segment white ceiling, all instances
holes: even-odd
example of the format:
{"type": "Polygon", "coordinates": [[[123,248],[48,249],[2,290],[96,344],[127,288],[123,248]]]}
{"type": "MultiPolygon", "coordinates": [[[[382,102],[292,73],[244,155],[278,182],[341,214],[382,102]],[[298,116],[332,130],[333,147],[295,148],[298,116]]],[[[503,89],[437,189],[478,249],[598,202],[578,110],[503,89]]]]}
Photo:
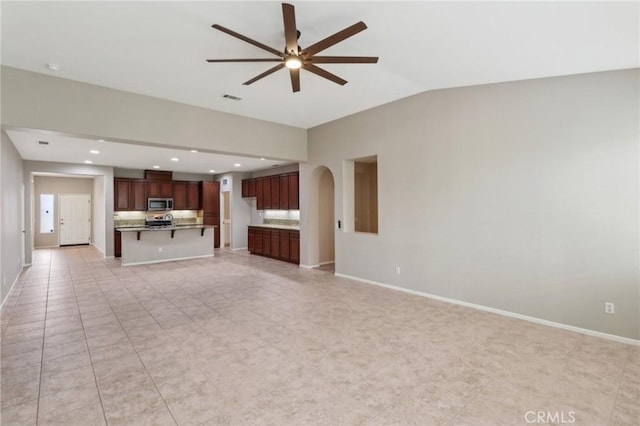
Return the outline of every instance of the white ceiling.
{"type": "Polygon", "coordinates": [[[81,164],[89,161],[95,165],[134,169],[150,169],[169,170],[176,172],[203,174],[218,174],[231,171],[244,172],[268,168],[288,163],[272,159],[262,158],[254,158],[226,155],[200,151],[183,150],[124,143],[105,140],[104,141],[67,136],[54,133],[44,134],[31,131],[15,130],[7,129],[7,134],[14,144],[23,159],[54,162],[77,163],[81,164]],[[39,141],[48,142],[45,146],[39,141]],[[173,162],[172,157],[179,160],[173,162]]]}
{"type": "Polygon", "coordinates": [[[206,64],[206,58],[270,57],[268,53],[211,28],[214,22],[280,50],[284,47],[282,12],[279,2],[20,2],[2,1],[2,64],[23,69],[294,126],[307,128],[427,90],[635,67],[640,67],[639,2],[364,2],[294,2],[301,47],[307,46],[362,19],[370,28],[322,52],[327,55],[380,56],[379,64],[335,64],[322,66],[350,82],[343,87],[304,71],[301,75],[301,92],[292,93],[288,74],[284,69],[247,87],[241,83],[268,69],[273,64],[206,64]],[[241,97],[240,103],[221,98],[225,93],[241,97]],[[59,64],[59,71],[48,70],[46,63],[59,64]]]}

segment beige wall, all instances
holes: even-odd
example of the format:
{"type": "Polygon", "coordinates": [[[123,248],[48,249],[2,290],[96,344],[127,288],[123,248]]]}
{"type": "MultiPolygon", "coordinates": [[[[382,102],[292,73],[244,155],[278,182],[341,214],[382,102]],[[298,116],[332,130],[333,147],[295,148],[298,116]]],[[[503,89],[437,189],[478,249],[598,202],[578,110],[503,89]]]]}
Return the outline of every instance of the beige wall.
{"type": "MultiPolygon", "coordinates": [[[[379,235],[350,232],[336,233],[336,268],[338,273],[577,327],[636,339],[640,339],[639,222],[639,71],[635,69],[496,84],[428,92],[350,116],[309,130],[309,164],[301,165],[302,206],[310,206],[309,183],[317,165],[329,166],[335,178],[337,219],[343,219],[350,200],[344,197],[352,183],[344,173],[346,160],[378,154],[379,198],[379,235]],[[604,302],[616,303],[616,315],[604,315],[604,302]]],[[[314,246],[313,233],[302,231],[301,246],[314,246]]],[[[304,249],[301,263],[308,264],[313,253],[304,249]]],[[[303,230],[309,224],[309,214],[301,218],[303,230]]]]}
{"type": "Polygon", "coordinates": [[[303,161],[307,159],[306,131],[302,129],[140,95],[3,66],[1,79],[3,126],[40,129],[117,141],[130,141],[143,144],[193,148],[224,153],[274,158],[292,161],[303,161]]]}
{"type": "Polygon", "coordinates": [[[62,177],[40,176],[34,176],[34,218],[35,222],[34,231],[34,248],[58,246],[59,242],[58,238],[59,234],[59,194],[90,194],[93,201],[94,183],[92,178],[76,178],[62,177]],[[54,232],[48,233],[40,233],[40,194],[54,194],[54,232]]]}
{"type": "Polygon", "coordinates": [[[23,180],[23,161],[15,147],[4,131],[0,131],[1,140],[0,157],[0,275],[1,282],[0,291],[0,305],[4,302],[12,286],[22,269],[24,260],[23,245],[24,241],[23,226],[24,215],[23,208],[23,195],[24,191],[23,180]]]}

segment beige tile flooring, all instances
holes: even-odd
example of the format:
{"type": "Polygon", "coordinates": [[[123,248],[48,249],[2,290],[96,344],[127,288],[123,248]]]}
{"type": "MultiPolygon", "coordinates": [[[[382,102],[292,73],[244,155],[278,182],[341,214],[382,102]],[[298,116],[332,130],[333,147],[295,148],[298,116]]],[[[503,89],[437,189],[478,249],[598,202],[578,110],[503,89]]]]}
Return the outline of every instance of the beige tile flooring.
{"type": "Polygon", "coordinates": [[[35,251],[33,266],[24,272],[2,311],[1,425],[77,425],[246,425],[505,425],[533,424],[541,411],[545,422],[585,425],[640,425],[640,348],[607,341],[334,277],[328,272],[300,269],[293,265],[241,253],[219,252],[215,258],[122,268],[117,260],[103,259],[95,249],[86,247],[35,251]]]}

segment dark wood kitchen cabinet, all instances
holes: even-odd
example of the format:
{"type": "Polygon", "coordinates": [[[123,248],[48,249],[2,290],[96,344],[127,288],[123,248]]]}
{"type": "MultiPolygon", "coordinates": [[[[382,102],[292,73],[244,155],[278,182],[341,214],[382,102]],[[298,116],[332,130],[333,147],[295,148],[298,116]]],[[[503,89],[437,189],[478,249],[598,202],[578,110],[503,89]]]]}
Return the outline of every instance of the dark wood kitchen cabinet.
{"type": "Polygon", "coordinates": [[[173,192],[174,210],[196,210],[200,209],[200,182],[177,181],[173,181],[173,192]]]}
{"type": "Polygon", "coordinates": [[[172,187],[173,197],[173,209],[178,210],[186,210],[187,200],[187,193],[186,182],[178,181],[172,181],[173,189],[172,187]]]}
{"type": "Polygon", "coordinates": [[[288,202],[290,210],[299,210],[299,172],[295,172],[288,175],[289,181],[289,193],[288,202]]]}
{"type": "Polygon", "coordinates": [[[173,185],[172,181],[150,181],[148,180],[145,182],[146,186],[146,198],[173,198],[173,185]]]}
{"type": "Polygon", "coordinates": [[[266,229],[262,229],[262,255],[267,257],[271,257],[271,230],[266,229]]]}
{"type": "Polygon", "coordinates": [[[278,175],[279,189],[279,210],[289,210],[289,174],[278,175]]]}
{"type": "Polygon", "coordinates": [[[257,210],[264,210],[264,206],[263,187],[264,179],[262,178],[259,178],[255,179],[256,188],[256,192],[257,210]]]}
{"type": "Polygon", "coordinates": [[[117,257],[121,257],[121,232],[119,231],[114,231],[114,257],[119,258],[117,257]]]}
{"type": "Polygon", "coordinates": [[[276,210],[280,209],[280,186],[279,175],[275,175],[270,177],[269,178],[271,190],[271,208],[276,210]]]}
{"type": "Polygon", "coordinates": [[[119,211],[146,211],[147,207],[145,192],[145,181],[140,179],[118,178],[114,178],[114,210],[119,211]]]}
{"type": "Polygon", "coordinates": [[[270,246],[271,250],[271,257],[275,259],[279,259],[281,258],[280,253],[280,239],[281,231],[276,229],[272,229],[271,232],[271,242],[270,246]]]}
{"type": "Polygon", "coordinates": [[[276,210],[299,210],[299,172],[291,172],[282,174],[242,180],[242,198],[256,197],[256,204],[257,210],[273,209],[276,210]]]}
{"type": "Polygon", "coordinates": [[[289,231],[285,230],[280,230],[280,240],[279,238],[280,248],[279,252],[280,256],[279,259],[285,261],[290,262],[290,248],[289,235],[289,231]]]}
{"type": "Polygon", "coordinates": [[[260,255],[296,264],[299,264],[299,231],[295,230],[291,230],[267,228],[256,226],[249,226],[248,231],[248,247],[251,254],[260,255]]]}
{"type": "Polygon", "coordinates": [[[248,231],[248,250],[251,254],[255,251],[255,229],[249,226],[248,231]]]}
{"type": "Polygon", "coordinates": [[[242,198],[248,198],[249,196],[248,185],[249,187],[249,180],[251,179],[243,179],[242,182],[242,191],[241,189],[242,198]]]}
{"type": "Polygon", "coordinates": [[[299,235],[299,231],[287,231],[289,236],[289,259],[288,261],[292,263],[299,264],[300,262],[300,248],[299,235]]]}
{"type": "Polygon", "coordinates": [[[201,192],[202,196],[201,200],[203,213],[203,224],[216,226],[214,233],[214,247],[219,249],[220,245],[220,186],[219,182],[203,181],[202,183],[201,192]]]}
{"type": "Polygon", "coordinates": [[[130,179],[123,179],[116,178],[114,181],[114,210],[129,210],[130,200],[130,179]]]}
{"type": "Polygon", "coordinates": [[[251,252],[257,254],[261,256],[263,252],[262,239],[262,230],[260,229],[254,229],[254,251],[251,252]]]}
{"type": "Polygon", "coordinates": [[[271,189],[270,178],[266,177],[265,178],[261,178],[263,183],[262,187],[263,189],[262,197],[263,199],[263,209],[272,209],[272,200],[271,195],[272,197],[271,189]]]}

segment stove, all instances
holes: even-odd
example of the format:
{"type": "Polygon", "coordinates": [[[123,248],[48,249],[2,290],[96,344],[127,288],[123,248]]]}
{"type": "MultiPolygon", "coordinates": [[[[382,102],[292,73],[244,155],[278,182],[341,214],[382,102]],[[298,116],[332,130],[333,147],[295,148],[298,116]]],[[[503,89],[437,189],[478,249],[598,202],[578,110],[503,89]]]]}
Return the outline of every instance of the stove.
{"type": "Polygon", "coordinates": [[[160,215],[147,215],[145,222],[145,227],[169,227],[173,226],[173,216],[170,214],[160,215]]]}

